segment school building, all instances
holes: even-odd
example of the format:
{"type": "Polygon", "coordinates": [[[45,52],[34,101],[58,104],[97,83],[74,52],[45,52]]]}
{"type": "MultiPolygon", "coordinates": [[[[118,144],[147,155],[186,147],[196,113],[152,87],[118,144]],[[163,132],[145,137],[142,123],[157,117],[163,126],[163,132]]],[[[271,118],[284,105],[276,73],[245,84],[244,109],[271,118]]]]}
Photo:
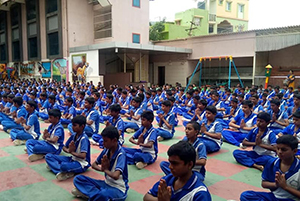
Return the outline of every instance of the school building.
{"type": "MultiPolygon", "coordinates": [[[[142,82],[146,83],[173,84],[177,82],[186,85],[200,58],[204,56],[202,82],[207,84],[227,82],[228,77],[228,60],[218,58],[224,56],[232,56],[242,79],[246,85],[254,84],[262,84],[264,80],[264,67],[270,63],[273,67],[271,83],[280,84],[290,68],[294,70],[297,76],[299,71],[300,26],[231,33],[213,34],[205,36],[190,37],[183,39],[153,42],[149,42],[149,0],[11,0],[1,0],[0,9],[0,67],[0,76],[2,67],[5,66],[7,71],[16,69],[20,77],[52,78],[58,80],[65,79],[71,81],[84,80],[97,82],[101,81],[106,87],[110,84],[117,84],[121,86],[125,84],[142,82]]],[[[237,83],[237,77],[233,69],[232,74],[232,84],[237,83]]],[[[199,83],[199,72],[194,76],[193,83],[199,83]]]]}

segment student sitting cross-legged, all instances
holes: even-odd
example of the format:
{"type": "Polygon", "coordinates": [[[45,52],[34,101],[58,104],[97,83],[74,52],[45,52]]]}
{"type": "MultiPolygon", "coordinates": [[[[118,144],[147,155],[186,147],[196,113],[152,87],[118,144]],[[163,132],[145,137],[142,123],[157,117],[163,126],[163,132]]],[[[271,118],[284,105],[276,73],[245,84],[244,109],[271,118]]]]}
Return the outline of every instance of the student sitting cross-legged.
{"type": "Polygon", "coordinates": [[[61,113],[59,109],[52,109],[54,110],[49,110],[48,114],[49,116],[49,120],[51,124],[48,128],[44,130],[43,137],[44,141],[42,141],[31,139],[26,142],[26,149],[29,157],[28,158],[31,162],[42,159],[48,153],[59,155],[63,147],[64,137],[64,129],[60,122],[61,113]]]}
{"type": "Polygon", "coordinates": [[[245,138],[242,142],[243,146],[253,146],[253,151],[237,150],[233,151],[233,155],[237,162],[248,167],[253,167],[262,170],[266,163],[275,156],[276,148],[276,134],[267,126],[270,122],[271,118],[269,114],[265,112],[262,112],[257,115],[257,128],[252,129],[245,138]]]}
{"type": "Polygon", "coordinates": [[[143,200],[146,201],[154,201],[152,200],[167,201],[189,200],[198,201],[211,201],[211,197],[209,192],[206,186],[202,183],[200,173],[193,171],[193,168],[195,164],[196,156],[195,148],[188,142],[184,141],[180,141],[169,148],[168,153],[170,165],[171,174],[163,177],[146,193],[143,200]]]}
{"type": "MultiPolygon", "coordinates": [[[[186,136],[183,140],[188,142],[193,145],[197,154],[196,155],[196,161],[193,170],[194,171],[200,172],[201,177],[200,178],[201,181],[204,181],[205,175],[206,169],[205,171],[206,157],[207,159],[206,153],[206,149],[204,143],[197,137],[200,131],[200,124],[195,121],[191,121],[187,123],[185,130],[186,136]]],[[[163,172],[167,175],[171,173],[171,171],[169,167],[170,163],[166,161],[161,161],[160,166],[163,172]]]]}
{"type": "Polygon", "coordinates": [[[210,106],[206,107],[206,118],[200,122],[201,127],[200,130],[200,139],[205,145],[207,153],[210,153],[215,152],[220,150],[222,143],[222,137],[221,133],[223,128],[222,127],[221,123],[217,120],[216,121],[217,110],[215,106],[210,106]]]}
{"type": "Polygon", "coordinates": [[[86,123],[86,119],[83,115],[78,115],[72,119],[72,126],[75,133],[69,138],[63,148],[64,152],[71,154],[73,156],[61,156],[53,154],[47,154],[45,158],[49,169],[55,174],[58,180],[65,180],[74,176],[74,174],[85,172],[90,166],[90,143],[88,137],[85,133],[84,130],[86,123]]]}
{"type": "Polygon", "coordinates": [[[101,180],[97,180],[83,175],[79,175],[75,177],[73,182],[75,187],[72,191],[72,194],[78,197],[86,198],[90,200],[118,200],[122,201],[126,199],[127,195],[127,192],[129,188],[128,183],[128,173],[126,157],[126,153],[118,142],[119,138],[119,133],[117,128],[112,126],[108,126],[101,133],[103,141],[104,149],[93,164],[92,163],[92,168],[105,173],[105,181],[101,180]]]}
{"type": "Polygon", "coordinates": [[[297,150],[298,145],[298,141],[295,136],[289,135],[285,135],[279,138],[278,138],[276,142],[278,158],[271,159],[265,166],[264,170],[262,174],[262,187],[270,190],[272,192],[264,192],[246,191],[241,194],[240,199],[242,201],[294,201],[300,199],[300,184],[299,180],[300,166],[300,160],[295,157],[297,150]]]}
{"type": "Polygon", "coordinates": [[[154,118],[153,112],[151,111],[144,111],[141,116],[142,125],[140,129],[129,139],[130,142],[136,145],[140,146],[140,148],[139,149],[131,148],[124,148],[127,158],[127,163],[130,165],[135,164],[138,169],[141,169],[145,167],[149,164],[150,164],[154,163],[157,158],[158,151],[157,140],[157,130],[153,127],[152,123],[154,118]]]}
{"type": "Polygon", "coordinates": [[[163,114],[158,114],[160,120],[159,121],[159,128],[157,128],[158,141],[162,141],[165,139],[170,139],[173,137],[175,130],[174,131],[175,120],[175,116],[174,114],[170,112],[171,106],[171,102],[168,100],[166,100],[162,102],[161,107],[163,114]]]}
{"type": "Polygon", "coordinates": [[[17,145],[22,145],[26,143],[26,140],[33,139],[38,139],[40,135],[40,125],[38,119],[36,110],[37,106],[36,102],[34,101],[28,101],[26,105],[26,109],[27,113],[25,118],[21,117],[21,123],[22,127],[21,129],[15,128],[10,131],[10,136],[13,141],[14,145],[19,146],[17,145]]]}

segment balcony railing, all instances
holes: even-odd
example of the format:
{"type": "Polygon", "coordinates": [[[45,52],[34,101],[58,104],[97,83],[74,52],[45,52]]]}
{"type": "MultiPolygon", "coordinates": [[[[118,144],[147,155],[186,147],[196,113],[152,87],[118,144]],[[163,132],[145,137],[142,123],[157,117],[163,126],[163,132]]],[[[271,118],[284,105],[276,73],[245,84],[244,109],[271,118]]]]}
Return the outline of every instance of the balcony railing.
{"type": "Polygon", "coordinates": [[[215,22],[216,20],[216,15],[214,14],[209,14],[209,21],[211,21],[215,22]]]}

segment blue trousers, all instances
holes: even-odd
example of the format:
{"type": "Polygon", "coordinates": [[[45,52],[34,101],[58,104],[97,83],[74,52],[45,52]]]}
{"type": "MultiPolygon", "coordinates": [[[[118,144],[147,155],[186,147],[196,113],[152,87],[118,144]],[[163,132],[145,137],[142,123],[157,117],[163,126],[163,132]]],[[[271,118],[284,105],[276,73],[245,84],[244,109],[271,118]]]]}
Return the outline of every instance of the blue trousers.
{"type": "Polygon", "coordinates": [[[102,150],[103,148],[103,139],[101,135],[99,134],[94,134],[93,133],[92,138],[95,142],[99,143],[99,146],[102,150]]]}
{"type": "Polygon", "coordinates": [[[44,113],[39,112],[38,115],[41,119],[46,120],[49,118],[49,115],[44,113]]]}
{"type": "Polygon", "coordinates": [[[261,165],[265,166],[268,161],[269,160],[274,157],[267,155],[259,155],[254,151],[248,151],[238,150],[234,150],[233,153],[233,155],[237,162],[243,165],[248,167],[252,167],[254,164],[261,165]]]}
{"type": "Polygon", "coordinates": [[[100,115],[99,117],[100,123],[104,123],[104,122],[109,120],[110,118],[110,116],[106,116],[100,115]]]}
{"type": "Polygon", "coordinates": [[[274,195],[273,193],[262,192],[248,191],[244,191],[240,196],[240,200],[243,201],[294,201],[291,199],[277,199],[274,195]]]}
{"type": "Polygon", "coordinates": [[[72,121],[69,119],[63,118],[61,118],[60,122],[62,123],[60,124],[67,125],[71,124],[72,121]]]}
{"type": "Polygon", "coordinates": [[[210,139],[208,139],[204,137],[199,137],[200,141],[201,139],[202,141],[205,145],[207,154],[208,153],[210,153],[219,151],[220,149],[219,145],[214,141],[210,139]]]}
{"type": "Polygon", "coordinates": [[[77,175],[74,179],[73,181],[74,185],[80,192],[89,197],[89,200],[94,201],[98,201],[118,200],[122,201],[126,199],[127,195],[128,194],[125,194],[121,191],[120,190],[105,183],[105,181],[93,179],[84,175],[77,175]]]}
{"type": "Polygon", "coordinates": [[[139,127],[136,123],[132,122],[130,122],[124,121],[124,130],[126,130],[128,128],[135,129],[133,130],[138,130],[139,128],[139,127]]]}
{"type": "Polygon", "coordinates": [[[53,146],[47,142],[45,141],[41,141],[30,139],[31,140],[27,140],[26,144],[27,152],[29,156],[33,154],[46,154],[50,153],[58,155],[61,152],[62,148],[57,149],[53,146]]]}
{"type": "Polygon", "coordinates": [[[19,124],[18,124],[12,120],[4,120],[0,123],[3,125],[3,130],[6,131],[9,129],[15,128],[18,129],[22,129],[23,127],[19,124]]]}
{"type": "MultiPolygon", "coordinates": [[[[10,133],[11,139],[14,140],[18,139],[21,140],[26,140],[33,139],[33,137],[23,129],[12,129],[10,133]]],[[[39,135],[37,138],[38,140],[39,135]]]]}
{"type": "Polygon", "coordinates": [[[193,116],[185,112],[185,114],[184,112],[182,116],[185,118],[189,120],[193,118],[193,116]]]}
{"type": "Polygon", "coordinates": [[[149,164],[154,163],[156,159],[157,158],[153,159],[150,153],[143,152],[139,149],[130,148],[124,147],[123,149],[125,150],[127,159],[127,164],[132,165],[138,162],[143,162],[149,164]]]}
{"type": "Polygon", "coordinates": [[[229,143],[234,145],[239,146],[240,144],[244,139],[247,135],[247,133],[243,133],[238,131],[224,130],[223,129],[222,134],[223,138],[229,143]]]}
{"type": "Polygon", "coordinates": [[[168,131],[165,130],[161,128],[157,128],[157,136],[160,136],[164,138],[165,139],[169,139],[173,138],[173,134],[168,131]]]}
{"type": "Polygon", "coordinates": [[[7,115],[1,112],[0,113],[0,122],[2,123],[3,120],[12,120],[12,118],[11,118],[7,115]]]}
{"type": "MultiPolygon", "coordinates": [[[[92,137],[93,134],[95,134],[90,126],[86,125],[84,129],[84,131],[88,137],[92,137]]],[[[69,131],[70,131],[72,135],[75,134],[75,133],[72,128],[72,123],[69,123],[71,124],[67,124],[69,125],[67,126],[69,131]]]]}
{"type": "Polygon", "coordinates": [[[46,162],[54,174],[58,174],[60,172],[72,172],[78,174],[76,173],[81,173],[85,171],[86,171],[87,168],[82,168],[81,164],[77,161],[72,160],[72,157],[67,156],[63,156],[55,155],[50,153],[48,154],[47,154],[45,158],[46,162]]]}

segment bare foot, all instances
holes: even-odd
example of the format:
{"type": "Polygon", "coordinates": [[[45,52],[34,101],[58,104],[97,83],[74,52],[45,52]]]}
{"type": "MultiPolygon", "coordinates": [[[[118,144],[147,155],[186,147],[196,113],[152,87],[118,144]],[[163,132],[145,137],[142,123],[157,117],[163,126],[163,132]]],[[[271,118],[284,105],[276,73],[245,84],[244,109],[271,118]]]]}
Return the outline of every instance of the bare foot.
{"type": "Polygon", "coordinates": [[[265,168],[261,165],[254,164],[253,167],[261,171],[265,170],[263,169],[265,168]]]}

